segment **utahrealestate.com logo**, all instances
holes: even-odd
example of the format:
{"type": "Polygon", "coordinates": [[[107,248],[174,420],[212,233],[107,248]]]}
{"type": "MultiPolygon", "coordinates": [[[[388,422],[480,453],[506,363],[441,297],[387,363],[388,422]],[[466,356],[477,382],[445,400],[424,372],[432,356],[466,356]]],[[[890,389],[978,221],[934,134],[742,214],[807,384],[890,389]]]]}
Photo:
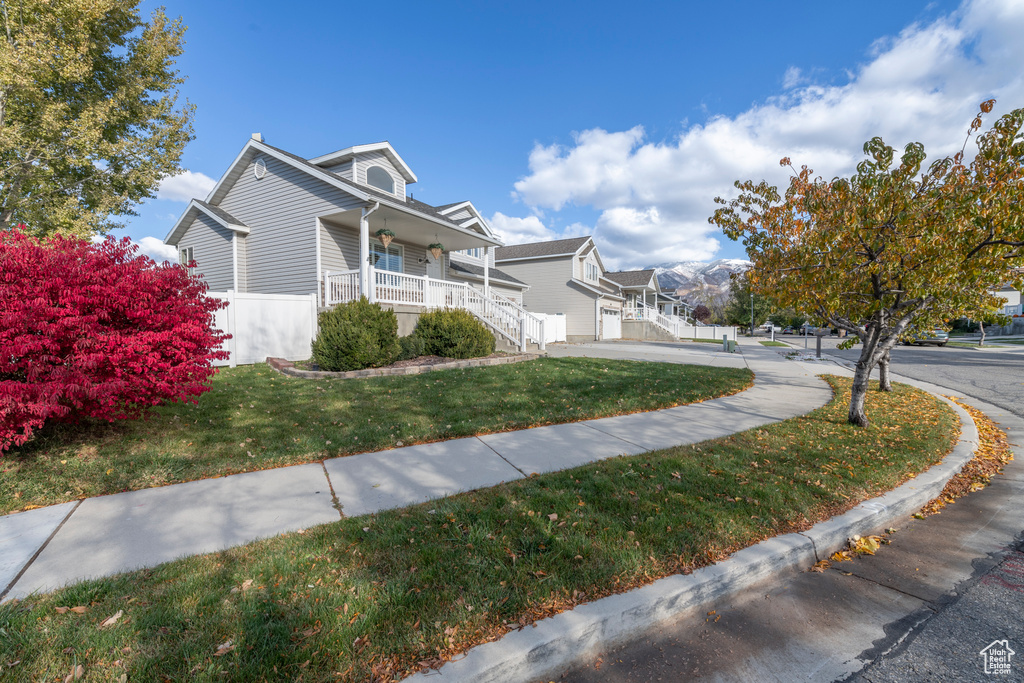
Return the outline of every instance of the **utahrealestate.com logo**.
{"type": "Polygon", "coordinates": [[[1015,653],[1009,646],[1008,640],[995,640],[982,650],[978,654],[984,658],[984,673],[995,675],[1009,675],[1011,672],[1011,659],[1015,653]]]}

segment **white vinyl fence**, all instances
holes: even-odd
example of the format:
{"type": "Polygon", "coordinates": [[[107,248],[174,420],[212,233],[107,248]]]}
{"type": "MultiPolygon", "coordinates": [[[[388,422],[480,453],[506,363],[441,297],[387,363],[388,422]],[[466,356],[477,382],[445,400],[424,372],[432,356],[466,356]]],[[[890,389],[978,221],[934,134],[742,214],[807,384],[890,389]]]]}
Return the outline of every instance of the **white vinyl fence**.
{"type": "Polygon", "coordinates": [[[230,290],[226,292],[208,292],[209,296],[229,301],[228,306],[215,313],[215,327],[233,336],[221,347],[230,352],[230,359],[216,362],[217,365],[243,365],[264,362],[268,356],[293,360],[303,360],[310,357],[311,342],[316,335],[317,323],[317,306],[316,295],[283,295],[252,293],[237,293],[230,290]]]}
{"type": "Polygon", "coordinates": [[[552,314],[532,313],[533,316],[544,321],[544,339],[545,343],[566,342],[566,318],[564,314],[552,314]]]}
{"type": "Polygon", "coordinates": [[[679,325],[678,336],[682,338],[703,339],[710,339],[721,340],[725,335],[729,340],[736,341],[737,337],[738,328],[734,326],[701,326],[679,325]]]}

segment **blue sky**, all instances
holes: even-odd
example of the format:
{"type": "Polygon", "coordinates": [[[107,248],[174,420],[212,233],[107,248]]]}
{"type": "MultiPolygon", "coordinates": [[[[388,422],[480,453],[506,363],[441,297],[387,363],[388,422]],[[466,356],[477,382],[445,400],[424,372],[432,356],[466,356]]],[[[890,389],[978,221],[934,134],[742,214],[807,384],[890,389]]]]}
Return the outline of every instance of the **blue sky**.
{"type": "Polygon", "coordinates": [[[716,195],[729,194],[735,179],[786,181],[776,162],[786,154],[827,176],[850,172],[860,158],[862,142],[875,134],[901,146],[914,139],[943,154],[958,146],[980,100],[995,96],[1001,111],[1024,105],[1024,4],[1018,0],[971,0],[967,2],[868,1],[857,3],[678,2],[350,3],[167,0],[142,4],[146,14],[160,3],[189,26],[179,69],[188,79],[180,92],[197,106],[194,139],[182,159],[189,173],[167,180],[124,231],[153,255],[190,196],[203,197],[253,132],[261,132],[269,143],[308,157],[358,144],[389,140],[421,179],[408,189],[420,200],[439,205],[469,198],[509,243],[594,233],[607,265],[618,269],[668,262],[744,256],[743,247],[726,239],[706,223],[716,195]]]}

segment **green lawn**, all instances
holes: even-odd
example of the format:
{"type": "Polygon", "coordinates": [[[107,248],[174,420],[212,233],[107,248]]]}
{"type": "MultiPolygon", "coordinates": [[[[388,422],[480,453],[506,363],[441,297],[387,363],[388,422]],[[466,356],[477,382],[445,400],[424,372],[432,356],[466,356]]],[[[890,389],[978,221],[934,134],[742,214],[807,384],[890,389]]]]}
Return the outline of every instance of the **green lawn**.
{"type": "Polygon", "coordinates": [[[775,341],[767,340],[769,341],[760,341],[759,343],[764,346],[769,347],[789,347],[789,345],[783,342],[775,341]]]}
{"type": "MultiPolygon", "coordinates": [[[[897,384],[891,394],[870,393],[866,408],[872,427],[860,430],[845,423],[850,380],[830,378],[838,396],[827,406],[803,417],[697,445],[613,459],[404,509],[347,520],[213,554],[185,559],[150,569],[78,584],[48,595],[0,606],[0,663],[21,662],[7,673],[15,680],[60,680],[80,664],[88,680],[179,680],[388,681],[572,606],[709,564],[771,535],[803,529],[890,488],[941,459],[955,441],[957,418],[950,408],[922,392],[897,384]],[[120,611],[120,620],[105,629],[98,624],[120,611]],[[85,606],[83,614],[57,608],[85,606]]],[[[656,365],[662,374],[672,366],[656,365]]]]}
{"type": "Polygon", "coordinates": [[[33,442],[0,456],[0,513],[97,495],[299,463],[398,446],[667,407],[734,393],[752,384],[749,370],[580,358],[543,358],[524,363],[402,376],[344,380],[305,380],[284,376],[264,365],[221,370],[197,405],[169,405],[156,409],[148,420],[45,429],[33,442]]]}

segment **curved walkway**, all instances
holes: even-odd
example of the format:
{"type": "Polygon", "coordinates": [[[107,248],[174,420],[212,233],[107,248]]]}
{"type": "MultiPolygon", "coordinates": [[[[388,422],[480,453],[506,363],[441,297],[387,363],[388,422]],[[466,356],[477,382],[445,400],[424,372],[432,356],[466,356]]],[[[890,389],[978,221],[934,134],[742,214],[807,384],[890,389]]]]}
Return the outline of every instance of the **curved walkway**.
{"type": "Polygon", "coordinates": [[[771,348],[746,346],[743,354],[726,354],[713,344],[620,343],[613,345],[579,345],[552,349],[552,355],[583,355],[749,368],[755,372],[754,387],[735,395],[663,410],[452,440],[332,459],[316,464],[299,465],[86,499],[0,517],[0,599],[13,599],[83,580],[155,565],[184,556],[211,552],[314,525],[416,503],[545,472],[569,468],[597,460],[708,440],[806,413],[830,401],[831,389],[818,377],[815,364],[787,361],[771,348]]]}
{"type": "MultiPolygon", "coordinates": [[[[476,647],[435,671],[415,674],[404,680],[414,683],[435,680],[481,683],[546,680],[558,677],[571,667],[603,653],[608,663],[593,676],[566,674],[574,682],[609,680],[675,679],[684,671],[677,665],[658,668],[637,659],[659,657],[651,651],[669,649],[664,643],[616,651],[609,648],[631,642],[676,621],[692,638],[703,662],[695,670],[687,660],[687,670],[716,681],[795,680],[833,681],[856,671],[862,666],[856,655],[880,641],[895,615],[912,612],[916,606],[897,591],[883,597],[873,613],[847,618],[837,613],[842,609],[823,595],[825,623],[808,622],[819,615],[802,604],[780,617],[791,626],[790,632],[778,639],[760,622],[751,633],[731,634],[711,645],[704,641],[711,626],[703,611],[712,608],[720,615],[723,603],[747,597],[755,614],[764,616],[766,591],[775,592],[798,577],[823,575],[805,573],[810,566],[845,546],[850,536],[878,533],[897,522],[901,523],[940,493],[946,482],[972,457],[977,445],[977,430],[967,411],[948,401],[961,418],[961,440],[941,462],[896,489],[803,532],[777,536],[734,553],[728,559],[686,575],[671,576],[634,590],[594,601],[537,622],[534,627],[510,632],[499,640],[476,647]],[[714,659],[742,665],[737,676],[716,669],[714,659]],[[708,656],[707,646],[715,656],[728,649],[729,657],[708,656]],[[807,633],[819,640],[808,646],[807,633]]],[[[745,339],[743,354],[760,378],[769,373],[785,377],[788,365],[813,373],[852,374],[828,360],[797,362],[783,359],[788,350],[771,349],[745,339]]],[[[639,354],[643,356],[670,353],[669,346],[659,352],[657,344],[619,345],[594,345],[582,354],[577,346],[571,355],[639,354]]],[[[788,393],[777,396],[780,403],[790,400],[788,393]]]]}

